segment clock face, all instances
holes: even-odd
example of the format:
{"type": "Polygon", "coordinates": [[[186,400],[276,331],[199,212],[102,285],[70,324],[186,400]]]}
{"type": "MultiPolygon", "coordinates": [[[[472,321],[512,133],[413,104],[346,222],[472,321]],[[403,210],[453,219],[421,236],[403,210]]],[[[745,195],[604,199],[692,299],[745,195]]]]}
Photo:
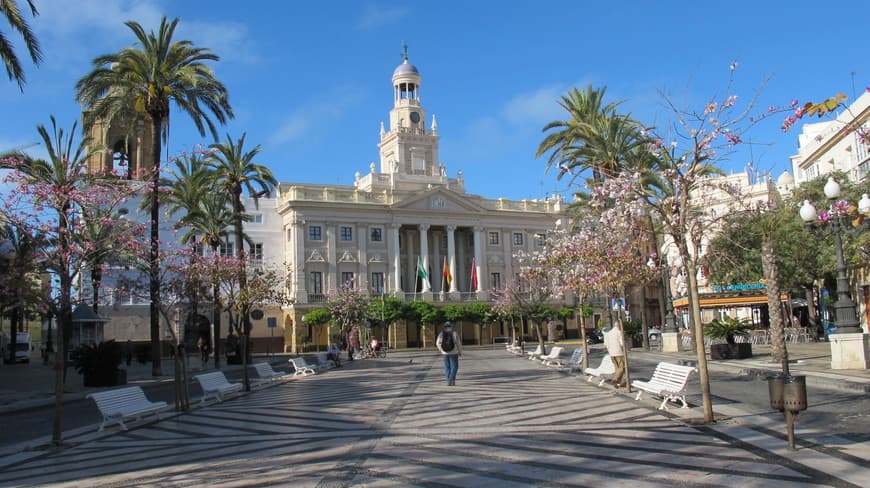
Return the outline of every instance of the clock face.
{"type": "Polygon", "coordinates": [[[410,119],[412,123],[419,123],[420,119],[420,114],[417,112],[411,112],[410,115],[410,119]]]}

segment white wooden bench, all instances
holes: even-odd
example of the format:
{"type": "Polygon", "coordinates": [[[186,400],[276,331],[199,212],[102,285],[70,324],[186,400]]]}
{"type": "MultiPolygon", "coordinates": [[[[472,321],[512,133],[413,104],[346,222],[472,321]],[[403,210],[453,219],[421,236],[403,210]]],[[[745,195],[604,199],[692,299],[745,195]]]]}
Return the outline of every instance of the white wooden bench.
{"type": "Polygon", "coordinates": [[[632,382],[631,386],[639,390],[635,400],[640,400],[643,392],[646,391],[655,395],[664,397],[658,410],[667,409],[667,402],[678,400],[682,402],[682,408],[688,408],[685,398],[685,391],[688,379],[691,373],[698,371],[694,367],[686,366],[663,362],[659,362],[650,380],[646,381],[636,380],[632,382]]]}
{"type": "Polygon", "coordinates": [[[200,403],[204,405],[209,397],[213,397],[221,403],[224,399],[226,394],[241,391],[243,387],[242,383],[230,383],[227,379],[222,371],[215,371],[194,376],[203,391],[203,396],[200,403]]]}
{"type": "Polygon", "coordinates": [[[545,361],[544,364],[549,367],[553,367],[560,370],[568,369],[569,373],[575,369],[582,369],[583,355],[582,348],[576,348],[573,352],[570,358],[566,360],[564,359],[558,358],[551,360],[545,361]]]}
{"type": "Polygon", "coordinates": [[[301,375],[304,376],[313,375],[317,373],[317,368],[313,365],[308,364],[305,358],[300,356],[301,357],[292,358],[287,361],[294,366],[295,371],[293,376],[297,376],[301,375]]]}
{"type": "Polygon", "coordinates": [[[112,423],[118,423],[122,430],[127,430],[124,420],[134,419],[139,420],[143,415],[153,414],[160,418],[159,412],[167,407],[167,403],[162,401],[158,402],[152,402],[147,399],[141,387],[137,386],[133,386],[87,394],[87,398],[94,400],[103,418],[99,431],[103,430],[108,425],[112,423]]]}
{"type": "Polygon", "coordinates": [[[527,357],[527,359],[531,360],[535,360],[543,354],[542,348],[539,343],[535,350],[526,353],[527,357]]]}
{"type": "Polygon", "coordinates": [[[536,359],[540,360],[543,364],[547,364],[547,361],[556,360],[559,358],[564,347],[558,346],[553,346],[548,354],[541,356],[536,359]]]}
{"type": "Polygon", "coordinates": [[[612,375],[615,371],[615,367],[609,354],[603,357],[600,365],[596,368],[587,368],[584,372],[588,377],[587,382],[591,382],[595,376],[600,379],[598,386],[602,386],[606,380],[602,375],[612,375]]]}
{"type": "Polygon", "coordinates": [[[285,377],[289,377],[291,375],[275,371],[273,369],[269,363],[261,362],[259,363],[254,363],[253,366],[258,374],[260,383],[266,383],[274,381],[285,377]]]}

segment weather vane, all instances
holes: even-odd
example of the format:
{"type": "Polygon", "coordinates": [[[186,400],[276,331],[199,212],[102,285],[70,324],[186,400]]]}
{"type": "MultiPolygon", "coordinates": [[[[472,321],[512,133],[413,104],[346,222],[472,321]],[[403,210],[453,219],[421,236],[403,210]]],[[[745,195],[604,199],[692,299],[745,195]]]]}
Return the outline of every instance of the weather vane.
{"type": "Polygon", "coordinates": [[[408,59],[408,48],[407,44],[403,41],[402,48],[403,46],[403,52],[400,54],[406,62],[408,59]]]}

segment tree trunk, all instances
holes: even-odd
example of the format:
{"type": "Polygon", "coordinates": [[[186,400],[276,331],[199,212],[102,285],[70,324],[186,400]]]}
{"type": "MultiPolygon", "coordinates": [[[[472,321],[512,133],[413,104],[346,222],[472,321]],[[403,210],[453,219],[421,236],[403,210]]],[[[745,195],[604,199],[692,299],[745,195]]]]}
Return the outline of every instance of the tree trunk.
{"type": "Polygon", "coordinates": [[[159,232],[159,196],[161,137],[161,131],[163,118],[158,114],[151,113],[152,121],[151,133],[152,141],[152,156],[150,206],[150,237],[149,266],[150,330],[152,369],[152,377],[162,376],[161,351],[161,344],[159,332],[160,291],[159,232]]]}
{"type": "Polygon", "coordinates": [[[1,359],[11,364],[15,364],[16,360],[17,342],[17,337],[19,317],[21,313],[20,305],[16,305],[11,311],[10,322],[10,340],[9,345],[8,358],[1,359]]]}
{"type": "Polygon", "coordinates": [[[650,347],[648,337],[648,330],[646,302],[647,301],[646,286],[641,285],[641,296],[642,300],[641,307],[641,325],[642,343],[642,347],[644,351],[649,351],[650,347]]]}
{"type": "MultiPolygon", "coordinates": [[[[244,295],[243,291],[246,287],[246,271],[245,254],[243,248],[243,231],[242,218],[241,187],[233,189],[234,226],[236,253],[237,258],[241,260],[242,269],[239,283],[240,291],[240,295],[244,295]]],[[[243,379],[244,391],[250,391],[250,381],[248,369],[248,337],[251,331],[250,314],[250,307],[246,304],[242,304],[240,322],[241,320],[241,348],[243,372],[243,379]]]]}
{"type": "Polygon", "coordinates": [[[703,326],[701,322],[701,317],[697,278],[697,270],[688,249],[688,244],[684,238],[679,240],[679,249],[687,277],[687,282],[689,294],[690,319],[693,327],[695,347],[698,366],[705,422],[710,423],[714,421],[709,374],[704,343],[703,326]]]}
{"type": "Polygon", "coordinates": [[[784,336],[784,325],[783,314],[780,297],[780,281],[778,265],[776,261],[776,247],[773,238],[769,236],[763,240],[761,256],[763,273],[766,280],[766,293],[769,312],[772,359],[782,363],[784,373],[788,374],[788,354],[784,336]]]}
{"type": "Polygon", "coordinates": [[[538,337],[540,348],[541,346],[541,354],[542,356],[546,354],[546,347],[544,338],[542,334],[541,325],[539,321],[533,321],[535,325],[535,330],[538,337]]]}
{"type": "MultiPolygon", "coordinates": [[[[212,314],[213,336],[214,365],[215,369],[219,369],[220,365],[221,315],[220,288],[216,282],[213,286],[213,309],[212,314]]],[[[219,251],[219,244],[212,246],[212,252],[216,255],[219,251]]]]}

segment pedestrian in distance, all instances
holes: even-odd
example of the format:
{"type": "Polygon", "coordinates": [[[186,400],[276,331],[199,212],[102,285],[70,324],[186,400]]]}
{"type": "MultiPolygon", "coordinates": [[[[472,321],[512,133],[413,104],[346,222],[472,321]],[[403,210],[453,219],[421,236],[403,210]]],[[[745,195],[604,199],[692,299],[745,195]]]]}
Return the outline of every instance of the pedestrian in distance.
{"type": "Polygon", "coordinates": [[[614,365],[615,370],[610,383],[617,388],[625,386],[625,381],[624,377],[625,369],[625,352],[622,329],[622,321],[616,320],[613,326],[608,329],[604,334],[604,343],[608,353],[614,365]]]}
{"type": "Polygon", "coordinates": [[[461,353],[460,339],[458,333],[453,330],[453,324],[448,321],[444,323],[442,332],[438,336],[436,342],[436,346],[443,356],[444,360],[446,380],[448,386],[454,386],[459,364],[459,357],[461,353]]]}

